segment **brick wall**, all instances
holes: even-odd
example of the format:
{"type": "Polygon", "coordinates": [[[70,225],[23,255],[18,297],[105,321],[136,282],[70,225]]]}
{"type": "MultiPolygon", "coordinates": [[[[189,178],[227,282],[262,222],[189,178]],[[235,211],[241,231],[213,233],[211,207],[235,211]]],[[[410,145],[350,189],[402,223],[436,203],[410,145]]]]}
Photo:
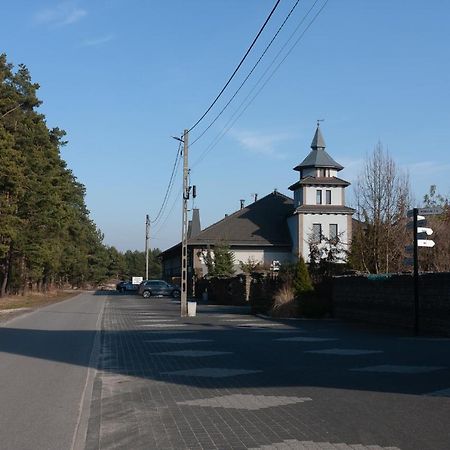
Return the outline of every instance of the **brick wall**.
{"type": "MultiPolygon", "coordinates": [[[[401,328],[413,329],[414,315],[413,279],[411,275],[404,275],[372,276],[342,276],[333,278],[333,304],[335,317],[345,319],[385,325],[401,328]]],[[[420,274],[420,330],[425,333],[436,333],[450,336],[450,273],[420,274]]]]}

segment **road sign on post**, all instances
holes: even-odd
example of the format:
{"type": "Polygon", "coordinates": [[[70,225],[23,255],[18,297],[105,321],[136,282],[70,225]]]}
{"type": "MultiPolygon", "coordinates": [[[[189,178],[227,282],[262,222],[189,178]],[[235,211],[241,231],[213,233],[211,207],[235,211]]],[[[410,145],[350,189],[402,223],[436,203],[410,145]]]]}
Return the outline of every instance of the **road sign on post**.
{"type": "Polygon", "coordinates": [[[413,246],[409,245],[405,247],[406,251],[410,253],[412,251],[413,255],[412,262],[410,258],[404,260],[404,265],[413,265],[414,302],[414,333],[417,337],[419,333],[419,276],[418,253],[418,247],[426,247],[431,248],[435,246],[435,242],[427,238],[429,236],[433,234],[433,230],[426,226],[426,215],[437,215],[442,213],[442,208],[438,207],[432,207],[430,208],[414,208],[407,213],[407,216],[412,218],[413,220],[407,224],[407,228],[413,228],[413,246]]]}
{"type": "Polygon", "coordinates": [[[417,246],[420,247],[426,247],[431,248],[435,246],[435,242],[433,240],[423,239],[418,239],[417,242],[417,246]]]}

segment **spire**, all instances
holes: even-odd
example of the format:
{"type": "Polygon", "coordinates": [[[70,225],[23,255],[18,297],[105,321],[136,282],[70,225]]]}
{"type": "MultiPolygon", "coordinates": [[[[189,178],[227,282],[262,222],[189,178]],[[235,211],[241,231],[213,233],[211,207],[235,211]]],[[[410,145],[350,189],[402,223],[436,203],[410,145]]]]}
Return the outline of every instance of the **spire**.
{"type": "Polygon", "coordinates": [[[300,171],[305,168],[331,168],[339,171],[344,168],[332,158],[325,150],[326,145],[324,139],[320,130],[320,121],[317,121],[317,126],[314,137],[311,144],[311,150],[309,154],[299,165],[294,168],[294,170],[300,171]]]}
{"type": "Polygon", "coordinates": [[[315,134],[311,144],[311,149],[316,150],[320,149],[324,150],[326,146],[325,143],[324,139],[320,130],[320,123],[318,119],[317,124],[317,126],[315,134]]]}

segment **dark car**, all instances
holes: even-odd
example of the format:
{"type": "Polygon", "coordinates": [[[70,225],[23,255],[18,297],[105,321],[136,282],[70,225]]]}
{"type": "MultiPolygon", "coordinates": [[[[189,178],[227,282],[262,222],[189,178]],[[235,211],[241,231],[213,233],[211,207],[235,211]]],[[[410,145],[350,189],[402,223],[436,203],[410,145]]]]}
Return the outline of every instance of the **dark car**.
{"type": "Polygon", "coordinates": [[[116,285],[116,289],[120,292],[133,291],[137,291],[139,286],[140,285],[134,284],[130,281],[121,281],[116,285]]]}
{"type": "Polygon", "coordinates": [[[171,296],[175,298],[179,298],[181,293],[179,287],[175,285],[166,282],[162,280],[146,280],[139,285],[138,294],[142,295],[145,298],[149,298],[153,296],[171,296]]]}

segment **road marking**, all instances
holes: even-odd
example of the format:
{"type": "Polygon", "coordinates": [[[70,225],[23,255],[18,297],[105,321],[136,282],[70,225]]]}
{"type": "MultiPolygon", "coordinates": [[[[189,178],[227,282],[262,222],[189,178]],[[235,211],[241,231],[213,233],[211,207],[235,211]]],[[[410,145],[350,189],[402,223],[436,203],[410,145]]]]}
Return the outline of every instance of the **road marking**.
{"type": "Polygon", "coordinates": [[[177,402],[178,405],[182,405],[208,407],[219,408],[233,409],[254,410],[300,403],[301,403],[313,400],[308,397],[269,396],[269,395],[236,394],[235,394],[220,396],[180,402],[177,402]]]}
{"type": "Polygon", "coordinates": [[[212,340],[203,339],[199,339],[179,338],[173,338],[171,339],[164,339],[150,340],[146,340],[146,342],[154,342],[165,343],[182,344],[189,343],[208,342],[212,342],[212,340]]]}
{"type": "Polygon", "coordinates": [[[379,350],[352,349],[330,348],[332,349],[314,350],[308,350],[304,352],[306,353],[327,354],[331,355],[350,356],[366,355],[369,354],[384,353],[383,351],[379,350]]]}
{"type": "Polygon", "coordinates": [[[329,338],[309,337],[305,337],[301,336],[303,337],[297,337],[279,338],[274,340],[279,341],[284,341],[303,342],[319,342],[332,341],[339,340],[336,338],[329,338]]]}
{"type": "Polygon", "coordinates": [[[425,394],[423,395],[430,396],[446,397],[450,397],[450,388],[446,389],[444,389],[440,390],[425,394]]]}
{"type": "Polygon", "coordinates": [[[444,367],[430,366],[420,366],[398,365],[378,365],[374,366],[359,368],[348,369],[352,371],[366,372],[389,373],[409,374],[413,374],[426,373],[439,370],[444,369],[444,367]]]}
{"type": "Polygon", "coordinates": [[[150,355],[172,356],[191,357],[204,357],[220,355],[228,354],[232,354],[233,352],[219,351],[215,351],[193,350],[179,350],[181,351],[176,351],[158,352],[150,353],[150,355]]]}
{"type": "Polygon", "coordinates": [[[162,375],[186,376],[193,377],[199,377],[220,378],[237,376],[241,375],[252,374],[262,372],[259,370],[231,369],[221,368],[198,368],[196,369],[192,369],[175,371],[165,372],[161,372],[162,375]]]}
{"type": "Polygon", "coordinates": [[[309,441],[300,441],[293,439],[289,439],[281,442],[265,445],[258,447],[249,448],[249,450],[325,450],[395,450],[401,450],[397,447],[384,447],[377,445],[350,444],[342,443],[321,442],[309,441]]]}

